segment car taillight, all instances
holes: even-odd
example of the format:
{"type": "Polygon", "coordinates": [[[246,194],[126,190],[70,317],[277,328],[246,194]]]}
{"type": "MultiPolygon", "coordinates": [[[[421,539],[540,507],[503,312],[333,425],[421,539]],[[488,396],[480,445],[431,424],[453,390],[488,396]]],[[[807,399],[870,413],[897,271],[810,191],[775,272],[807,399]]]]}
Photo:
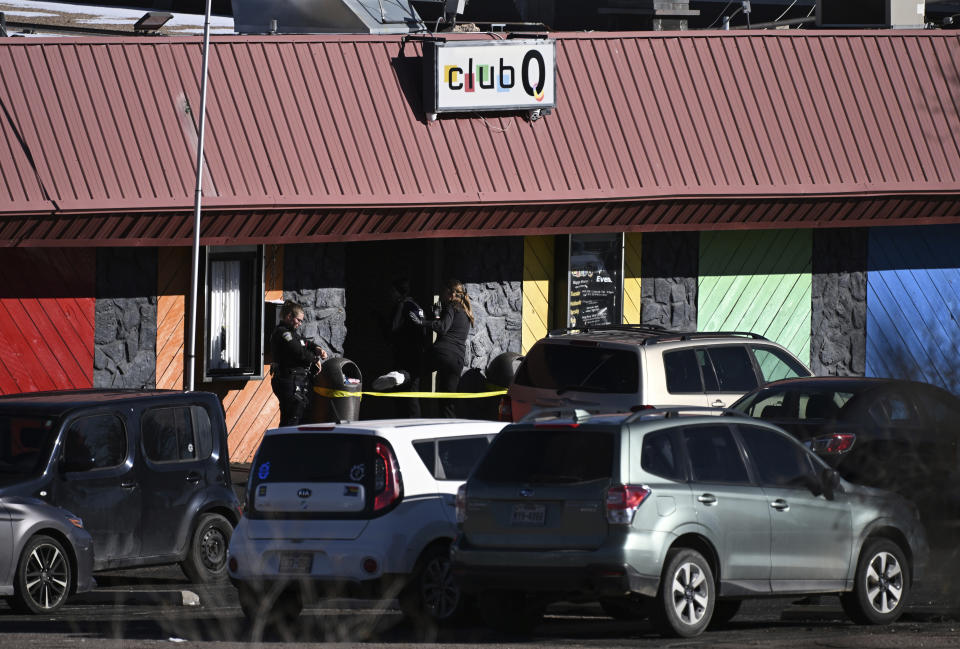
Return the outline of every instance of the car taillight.
{"type": "Polygon", "coordinates": [[[818,454],[823,455],[838,455],[848,452],[853,446],[856,440],[856,435],[852,433],[835,433],[827,435],[819,436],[811,440],[809,440],[807,444],[809,448],[818,454]]]}
{"type": "Polygon", "coordinates": [[[606,500],[606,512],[608,522],[612,524],[631,524],[637,510],[651,493],[649,487],[637,485],[616,485],[608,488],[606,500]]]}
{"type": "Polygon", "coordinates": [[[400,499],[402,488],[402,482],[397,461],[391,449],[385,444],[378,442],[375,447],[375,464],[374,487],[374,512],[390,506],[400,499]]]}
{"type": "Polygon", "coordinates": [[[498,409],[498,421],[505,422],[512,422],[512,401],[510,395],[505,395],[500,398],[498,409]]]}
{"type": "Polygon", "coordinates": [[[464,523],[466,519],[467,492],[465,483],[458,488],[456,496],[456,522],[460,524],[464,523]]]}

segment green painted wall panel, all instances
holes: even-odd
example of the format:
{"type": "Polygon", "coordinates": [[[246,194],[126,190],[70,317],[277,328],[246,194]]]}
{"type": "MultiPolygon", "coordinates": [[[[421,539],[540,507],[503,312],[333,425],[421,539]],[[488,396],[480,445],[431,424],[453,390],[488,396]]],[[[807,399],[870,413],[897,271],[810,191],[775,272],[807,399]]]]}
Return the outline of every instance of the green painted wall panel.
{"type": "Polygon", "coordinates": [[[811,265],[812,235],[810,230],[757,231],[703,232],[700,237],[700,248],[698,292],[698,331],[732,330],[756,332],[783,345],[805,363],[810,363],[810,339],[812,271],[811,265]]]}

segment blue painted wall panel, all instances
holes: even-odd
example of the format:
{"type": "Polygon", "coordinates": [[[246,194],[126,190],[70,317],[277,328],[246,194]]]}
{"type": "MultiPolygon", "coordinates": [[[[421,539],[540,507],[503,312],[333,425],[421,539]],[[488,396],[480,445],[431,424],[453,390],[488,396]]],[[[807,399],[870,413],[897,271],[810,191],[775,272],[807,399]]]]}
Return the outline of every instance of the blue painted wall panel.
{"type": "Polygon", "coordinates": [[[960,393],[960,254],[960,225],[900,228],[876,228],[870,232],[868,260],[866,350],[866,375],[908,378],[926,381],[960,393]]]}

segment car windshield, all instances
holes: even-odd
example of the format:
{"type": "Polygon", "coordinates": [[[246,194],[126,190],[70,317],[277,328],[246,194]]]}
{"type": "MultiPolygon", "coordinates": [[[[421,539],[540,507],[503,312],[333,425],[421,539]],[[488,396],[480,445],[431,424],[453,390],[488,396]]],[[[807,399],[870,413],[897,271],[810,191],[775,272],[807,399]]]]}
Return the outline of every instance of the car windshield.
{"type": "Polygon", "coordinates": [[[834,419],[839,416],[841,410],[857,393],[852,391],[813,386],[801,388],[792,386],[781,388],[767,388],[748,395],[732,405],[731,408],[749,415],[765,419],[818,420],[834,419]]]}
{"type": "Polygon", "coordinates": [[[534,346],[526,356],[517,373],[514,383],[545,389],[568,391],[585,391],[603,393],[637,393],[639,389],[639,363],[637,353],[629,349],[563,344],[539,344],[534,346]]]}
{"type": "Polygon", "coordinates": [[[0,484],[9,484],[40,475],[45,468],[59,428],[57,418],[39,415],[0,414],[0,484]]]}

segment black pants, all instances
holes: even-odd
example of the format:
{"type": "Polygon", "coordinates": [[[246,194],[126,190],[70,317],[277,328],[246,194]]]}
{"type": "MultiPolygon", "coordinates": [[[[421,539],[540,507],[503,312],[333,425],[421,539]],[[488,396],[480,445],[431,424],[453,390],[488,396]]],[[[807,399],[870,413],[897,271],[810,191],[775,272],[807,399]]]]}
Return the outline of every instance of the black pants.
{"type": "Polygon", "coordinates": [[[309,403],[309,378],[305,375],[275,375],[270,382],[274,393],[278,399],[280,407],[280,426],[288,426],[300,424],[309,403]]]}
{"type": "MultiPolygon", "coordinates": [[[[396,403],[396,413],[398,417],[417,418],[421,418],[421,410],[419,398],[413,397],[408,398],[395,398],[396,403]]],[[[413,374],[406,368],[400,368],[409,373],[410,378],[404,383],[398,386],[395,390],[405,392],[418,392],[420,389],[420,378],[419,374],[413,374]]]]}
{"type": "MultiPolygon", "coordinates": [[[[433,368],[437,371],[436,392],[457,392],[459,382],[464,364],[462,356],[440,353],[433,353],[433,368]]],[[[455,399],[439,399],[439,416],[445,418],[452,418],[456,417],[455,399]]]]}

